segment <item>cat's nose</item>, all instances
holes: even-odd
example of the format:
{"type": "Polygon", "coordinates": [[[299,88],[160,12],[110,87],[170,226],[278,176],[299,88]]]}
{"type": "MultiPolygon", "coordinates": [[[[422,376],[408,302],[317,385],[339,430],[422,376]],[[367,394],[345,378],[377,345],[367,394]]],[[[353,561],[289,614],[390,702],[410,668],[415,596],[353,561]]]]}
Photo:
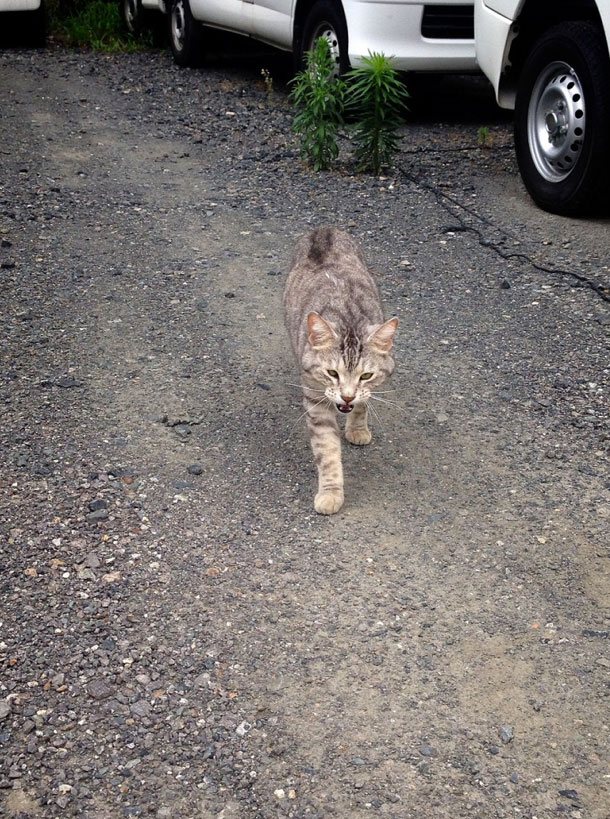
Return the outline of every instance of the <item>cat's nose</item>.
{"type": "Polygon", "coordinates": [[[341,395],[342,401],[343,399],[344,404],[351,404],[354,400],[355,396],[347,396],[341,395]]]}

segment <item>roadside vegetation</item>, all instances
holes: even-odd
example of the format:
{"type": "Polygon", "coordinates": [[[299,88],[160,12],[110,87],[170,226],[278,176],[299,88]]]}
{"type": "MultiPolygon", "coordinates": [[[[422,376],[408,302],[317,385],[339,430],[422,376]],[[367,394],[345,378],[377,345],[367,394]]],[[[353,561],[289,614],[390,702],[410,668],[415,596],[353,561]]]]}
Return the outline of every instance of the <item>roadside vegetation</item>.
{"type": "Polygon", "coordinates": [[[336,159],[339,152],[337,139],[340,127],[344,124],[343,115],[345,104],[346,83],[335,74],[335,66],[327,41],[319,37],[313,50],[305,54],[305,68],[297,74],[293,80],[293,88],[290,95],[295,110],[293,128],[299,140],[302,154],[311,164],[315,171],[328,170],[336,159]]]}
{"type": "Polygon", "coordinates": [[[152,46],[152,34],[146,33],[136,39],[126,31],[120,15],[119,4],[114,0],[49,0],[46,4],[48,30],[55,40],[69,47],[87,48],[104,53],[122,53],[143,50],[152,46]]]}
{"type": "Polygon", "coordinates": [[[345,126],[354,146],[354,157],[358,171],[379,174],[383,168],[390,166],[399,147],[399,129],[403,122],[409,95],[390,59],[381,53],[370,53],[361,66],[348,72],[344,77],[337,76],[327,41],[320,38],[312,51],[307,53],[305,68],[295,76],[290,96],[294,111],[293,128],[300,142],[302,155],[316,171],[329,169],[339,155],[338,136],[345,126]]]}

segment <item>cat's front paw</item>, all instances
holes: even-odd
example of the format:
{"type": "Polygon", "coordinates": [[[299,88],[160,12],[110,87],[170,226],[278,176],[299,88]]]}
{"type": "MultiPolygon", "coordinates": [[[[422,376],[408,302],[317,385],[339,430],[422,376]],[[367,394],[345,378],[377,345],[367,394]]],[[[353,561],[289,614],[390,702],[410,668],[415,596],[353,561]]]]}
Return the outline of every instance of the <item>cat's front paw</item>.
{"type": "Polygon", "coordinates": [[[342,490],[325,490],[317,493],[314,500],[314,508],[317,513],[325,515],[330,515],[339,511],[343,505],[344,499],[344,494],[342,490]]]}
{"type": "Polygon", "coordinates": [[[352,429],[346,428],[345,433],[345,438],[351,443],[360,446],[368,445],[372,439],[372,433],[366,428],[360,428],[352,429]]]}

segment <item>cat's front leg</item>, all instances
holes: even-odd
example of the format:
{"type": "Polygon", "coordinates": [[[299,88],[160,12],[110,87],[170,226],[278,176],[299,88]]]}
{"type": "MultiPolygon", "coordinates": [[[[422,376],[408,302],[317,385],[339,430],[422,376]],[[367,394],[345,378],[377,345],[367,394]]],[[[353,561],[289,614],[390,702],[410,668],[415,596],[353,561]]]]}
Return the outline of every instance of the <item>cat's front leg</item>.
{"type": "Polygon", "coordinates": [[[345,436],[348,441],[355,445],[366,445],[370,443],[372,436],[367,423],[368,410],[366,404],[356,404],[351,412],[346,419],[345,436]]]}
{"type": "Polygon", "coordinates": [[[334,408],[329,406],[326,401],[318,402],[305,398],[304,403],[307,413],[306,417],[314,457],[318,472],[318,491],[314,500],[314,509],[320,514],[330,515],[338,512],[344,503],[343,476],[340,436],[334,408]]]}

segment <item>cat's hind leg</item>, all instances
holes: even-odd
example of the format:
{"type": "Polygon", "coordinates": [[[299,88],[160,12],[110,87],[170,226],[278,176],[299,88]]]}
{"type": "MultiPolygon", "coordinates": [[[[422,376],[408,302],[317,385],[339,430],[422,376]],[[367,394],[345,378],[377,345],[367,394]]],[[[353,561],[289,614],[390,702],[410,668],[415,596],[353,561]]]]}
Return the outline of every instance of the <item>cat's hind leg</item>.
{"type": "Polygon", "coordinates": [[[372,436],[367,423],[368,410],[365,404],[356,404],[351,412],[346,419],[345,436],[348,441],[355,445],[366,445],[371,442],[372,436]]]}
{"type": "Polygon", "coordinates": [[[334,408],[328,405],[325,400],[318,403],[305,397],[304,404],[307,412],[306,416],[313,454],[318,472],[318,490],[314,500],[314,509],[320,514],[330,515],[339,511],[344,501],[343,476],[340,436],[334,408]]]}

